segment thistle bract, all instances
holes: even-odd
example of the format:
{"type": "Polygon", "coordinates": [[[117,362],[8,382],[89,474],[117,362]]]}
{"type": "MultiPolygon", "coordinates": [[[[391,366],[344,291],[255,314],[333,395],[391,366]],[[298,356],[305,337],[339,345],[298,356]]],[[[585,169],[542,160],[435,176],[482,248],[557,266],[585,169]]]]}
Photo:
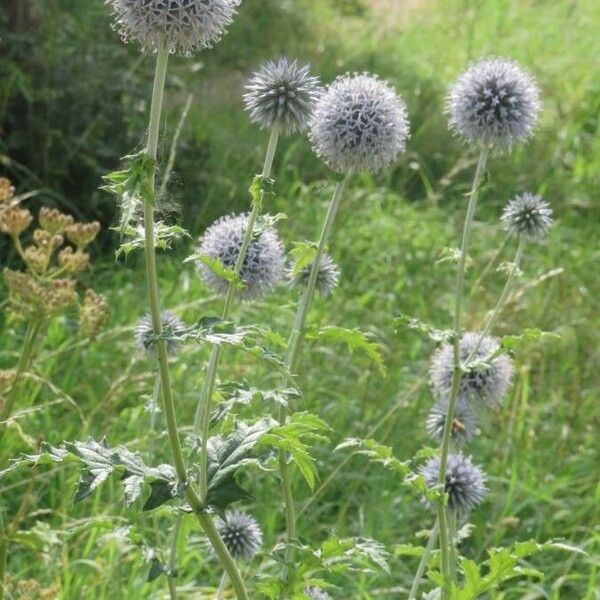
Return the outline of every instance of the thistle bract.
{"type": "MultiPolygon", "coordinates": [[[[473,410],[466,401],[459,401],[456,406],[451,431],[451,435],[452,439],[456,444],[461,445],[473,438],[477,430],[477,418],[473,410]]],[[[441,442],[448,409],[448,405],[447,401],[438,401],[431,410],[426,421],[426,429],[430,436],[437,442],[441,442]]]]}
{"type": "Polygon", "coordinates": [[[367,74],[351,75],[347,74],[335,80],[325,91],[317,103],[310,127],[310,138],[316,153],[329,166],[340,173],[347,174],[364,171],[376,172],[392,163],[405,148],[409,133],[409,125],[405,104],[390,85],[374,76],[367,74]]]}
{"type": "MultiPolygon", "coordinates": [[[[285,259],[283,246],[275,230],[268,226],[257,226],[245,256],[239,275],[244,287],[239,292],[242,299],[246,300],[262,297],[273,289],[283,278],[285,267],[285,259]]],[[[242,214],[222,217],[209,227],[201,239],[198,254],[220,262],[224,267],[233,268],[239,256],[248,220],[247,214],[242,214]]],[[[197,264],[206,284],[216,292],[223,295],[227,292],[228,284],[227,279],[199,260],[197,264]]]]}
{"type": "Polygon", "coordinates": [[[277,62],[271,61],[266,62],[259,70],[252,74],[246,86],[247,92],[244,96],[244,103],[252,121],[264,129],[269,129],[276,125],[280,127],[282,133],[289,134],[306,129],[321,89],[318,77],[311,75],[309,65],[300,66],[296,60],[289,62],[287,58],[281,57],[277,62]]]}
{"type": "MultiPolygon", "coordinates": [[[[448,507],[460,515],[466,515],[483,500],[486,492],[486,476],[480,468],[472,463],[471,459],[461,454],[450,454],[448,457],[445,484],[445,491],[448,495],[448,507]]],[[[433,457],[422,467],[421,472],[428,488],[433,488],[438,484],[440,461],[439,457],[433,457]]]]}
{"type": "Polygon", "coordinates": [[[308,587],[303,590],[304,595],[311,600],[331,600],[331,596],[326,592],[318,588],[314,587],[308,587]]]}
{"type": "MultiPolygon", "coordinates": [[[[499,347],[499,343],[494,337],[486,336],[480,340],[480,334],[473,332],[466,332],[460,340],[460,359],[463,364],[472,354],[471,367],[462,374],[458,394],[459,400],[464,401],[471,400],[493,406],[499,404],[505,395],[511,382],[513,370],[511,360],[505,353],[492,357],[499,347]]],[[[450,395],[454,370],[453,346],[447,343],[439,348],[432,357],[430,372],[432,388],[439,401],[446,402],[450,395]]]]}
{"type": "Polygon", "coordinates": [[[179,52],[183,54],[189,54],[195,51],[210,47],[220,40],[226,29],[231,23],[241,0],[105,0],[113,7],[116,18],[115,25],[125,41],[134,40],[140,43],[144,49],[157,50],[163,45],[171,52],[179,52]]]}
{"type": "Polygon", "coordinates": [[[253,517],[244,512],[237,510],[226,512],[223,518],[219,517],[215,523],[218,532],[229,552],[234,559],[248,560],[256,554],[262,545],[262,532],[258,523],[253,517]]]}
{"type": "Polygon", "coordinates": [[[475,63],[461,75],[449,92],[446,103],[447,111],[450,115],[449,127],[469,143],[479,143],[491,146],[500,150],[509,149],[516,143],[525,141],[533,134],[540,109],[539,91],[535,79],[515,62],[506,59],[488,58],[475,63]]]}
{"type": "MultiPolygon", "coordinates": [[[[334,260],[328,255],[324,255],[321,260],[319,266],[316,283],[317,288],[324,297],[330,296],[337,286],[339,282],[340,275],[340,271],[334,260]]],[[[312,264],[303,267],[295,276],[292,269],[289,270],[288,277],[292,286],[306,286],[309,279],[312,267],[312,264]]]]}
{"type": "MultiPolygon", "coordinates": [[[[168,354],[175,354],[179,347],[179,342],[175,339],[169,337],[169,334],[177,335],[185,329],[185,327],[181,320],[176,317],[172,312],[166,310],[161,313],[161,325],[163,336],[166,336],[166,348],[168,354]]],[[[135,329],[135,340],[139,349],[150,354],[155,353],[155,345],[153,342],[154,330],[151,315],[147,314],[138,320],[135,329]]]]}
{"type": "Polygon", "coordinates": [[[504,209],[501,219],[506,229],[515,236],[523,236],[530,239],[537,239],[542,237],[547,233],[551,226],[553,221],[552,216],[552,210],[547,202],[545,202],[541,196],[526,192],[517,196],[508,203],[504,209]]]}

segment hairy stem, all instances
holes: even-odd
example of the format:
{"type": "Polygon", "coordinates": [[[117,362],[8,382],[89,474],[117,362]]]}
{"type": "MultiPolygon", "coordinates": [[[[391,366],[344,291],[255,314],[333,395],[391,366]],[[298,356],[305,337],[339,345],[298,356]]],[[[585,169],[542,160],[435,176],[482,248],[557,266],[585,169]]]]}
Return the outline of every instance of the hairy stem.
{"type": "Polygon", "coordinates": [[[437,519],[431,531],[425,550],[418,567],[415,576],[408,598],[408,600],[416,600],[419,587],[431,552],[437,540],[439,526],[437,519]]]}
{"type": "MultiPolygon", "coordinates": [[[[208,491],[207,470],[207,448],[210,426],[211,403],[222,351],[220,346],[215,345],[212,349],[202,388],[196,410],[193,431],[194,437],[200,435],[199,478],[200,496],[204,502],[208,491]]],[[[259,198],[253,204],[247,224],[239,254],[234,267],[234,272],[237,280],[242,269],[247,252],[253,237],[255,224],[261,210],[264,193],[261,191],[259,198]]],[[[269,179],[272,169],[273,161],[279,137],[279,126],[276,125],[272,128],[261,177],[263,181],[269,179]]],[[[229,282],[222,314],[222,320],[228,320],[235,299],[236,287],[235,282],[229,282]]]]}

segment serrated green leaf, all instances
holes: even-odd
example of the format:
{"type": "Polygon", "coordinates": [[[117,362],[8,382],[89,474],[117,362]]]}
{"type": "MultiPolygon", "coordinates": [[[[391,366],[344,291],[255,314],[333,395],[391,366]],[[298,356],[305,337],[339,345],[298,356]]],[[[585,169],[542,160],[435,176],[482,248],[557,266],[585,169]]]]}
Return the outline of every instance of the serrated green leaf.
{"type": "Polygon", "coordinates": [[[410,330],[418,332],[437,342],[448,342],[452,340],[455,334],[450,330],[441,330],[436,328],[430,324],[402,313],[400,316],[394,319],[394,326],[396,331],[401,328],[406,328],[410,330]]]}
{"type": "Polygon", "coordinates": [[[310,266],[314,261],[317,251],[317,247],[315,243],[311,242],[293,242],[293,247],[288,254],[293,258],[292,275],[295,277],[304,269],[310,266]]]}
{"type": "Polygon", "coordinates": [[[217,258],[212,258],[205,254],[195,254],[187,258],[186,258],[184,262],[195,261],[201,262],[217,276],[223,279],[229,283],[233,283],[238,290],[243,289],[244,287],[244,283],[238,274],[236,274],[234,266],[226,266],[217,258]]]}
{"type": "Polygon", "coordinates": [[[515,335],[510,335],[502,337],[500,341],[500,348],[505,351],[515,351],[528,344],[538,341],[543,341],[548,339],[557,340],[563,339],[558,334],[543,331],[538,328],[526,328],[521,334],[515,335]]]}

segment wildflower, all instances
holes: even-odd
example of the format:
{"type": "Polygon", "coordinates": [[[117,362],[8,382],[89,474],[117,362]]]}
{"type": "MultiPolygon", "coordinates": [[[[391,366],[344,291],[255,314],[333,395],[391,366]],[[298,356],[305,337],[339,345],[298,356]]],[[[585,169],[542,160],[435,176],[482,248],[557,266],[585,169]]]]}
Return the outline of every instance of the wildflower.
{"type": "Polygon", "coordinates": [[[335,80],[324,92],[317,103],[311,123],[310,136],[315,152],[329,166],[340,173],[349,174],[362,171],[375,172],[387,166],[395,160],[400,152],[404,152],[409,133],[409,126],[405,104],[390,85],[369,74],[347,74],[335,80]]]}
{"type": "Polygon", "coordinates": [[[229,552],[234,559],[249,560],[258,552],[262,543],[262,532],[258,523],[253,517],[246,513],[238,510],[234,510],[225,512],[224,518],[217,518],[215,523],[217,530],[229,552]]]}
{"type": "MultiPolygon", "coordinates": [[[[337,265],[329,255],[324,255],[321,259],[317,276],[316,285],[323,297],[327,297],[331,295],[339,283],[340,271],[337,265]]],[[[295,276],[291,268],[288,272],[288,278],[292,286],[305,286],[308,282],[313,263],[302,268],[295,276]]]]}
{"type": "MultiPolygon", "coordinates": [[[[463,364],[474,352],[471,365],[467,367],[467,371],[462,374],[458,394],[459,400],[476,400],[493,406],[499,404],[506,393],[511,382],[513,370],[511,360],[505,353],[492,357],[499,347],[499,343],[495,338],[487,336],[480,340],[480,335],[475,332],[468,332],[463,335],[460,341],[460,359],[463,364]]],[[[442,401],[447,401],[450,395],[454,370],[454,357],[452,344],[446,343],[439,348],[432,357],[430,372],[432,387],[437,398],[442,401]]]]}
{"type": "Polygon", "coordinates": [[[16,369],[0,369],[0,393],[5,391],[9,389],[12,385],[16,377],[16,369]]]}
{"type": "Polygon", "coordinates": [[[13,238],[17,238],[28,228],[32,221],[33,217],[30,211],[26,209],[21,209],[17,207],[11,207],[4,210],[0,211],[0,230],[13,238]]]}
{"type": "MultiPolygon", "coordinates": [[[[472,463],[471,459],[461,454],[450,454],[448,457],[445,482],[445,491],[448,495],[448,507],[460,515],[466,515],[481,502],[486,492],[486,476],[480,468],[472,463]]],[[[421,472],[428,488],[432,488],[438,484],[440,461],[439,457],[433,457],[422,467],[421,472]]]]}
{"type": "Polygon", "coordinates": [[[186,55],[198,50],[211,47],[219,41],[232,21],[241,0],[106,0],[112,5],[116,18],[116,26],[125,42],[132,40],[139,42],[144,49],[157,50],[163,43],[170,52],[178,52],[186,55]]]}
{"type": "Polygon", "coordinates": [[[62,213],[55,208],[41,207],[38,218],[41,227],[45,230],[52,234],[61,234],[65,232],[68,226],[72,225],[74,221],[73,217],[62,213]]]}
{"type": "Polygon", "coordinates": [[[331,600],[331,596],[327,593],[319,588],[313,587],[308,587],[303,590],[304,595],[308,598],[312,600],[331,600]]]}
{"type": "MultiPolygon", "coordinates": [[[[239,274],[244,287],[240,292],[240,297],[246,300],[263,296],[274,288],[281,280],[284,274],[285,262],[283,246],[275,230],[271,226],[257,227],[250,243],[239,274]]],[[[219,219],[208,228],[200,241],[198,254],[218,261],[226,268],[233,268],[239,256],[248,220],[247,214],[227,215],[219,219]]],[[[219,294],[225,294],[228,287],[228,281],[200,260],[197,264],[206,284],[219,294]]]]}
{"type": "Polygon", "coordinates": [[[48,267],[49,261],[49,254],[38,247],[34,246],[28,246],[23,253],[23,258],[29,269],[34,273],[38,275],[41,275],[45,273],[48,267]]]}
{"type": "MultiPolygon", "coordinates": [[[[175,354],[178,350],[180,342],[172,336],[177,336],[185,329],[185,325],[172,312],[165,310],[160,314],[162,334],[166,336],[165,342],[168,354],[175,354]]],[[[154,329],[151,315],[147,314],[138,320],[135,329],[135,340],[139,349],[150,354],[154,351],[154,329]]]]}
{"type": "Polygon", "coordinates": [[[14,195],[15,189],[10,180],[4,177],[0,177],[0,205],[6,202],[8,202],[12,199],[14,195]]]}
{"type": "Polygon", "coordinates": [[[535,79],[515,62],[509,60],[496,58],[485,58],[475,63],[461,75],[450,91],[446,103],[447,111],[450,115],[450,128],[470,143],[480,143],[494,147],[500,150],[509,149],[516,143],[525,141],[533,134],[540,109],[539,91],[535,79]]]}
{"type": "Polygon", "coordinates": [[[547,202],[545,202],[541,196],[526,192],[517,196],[508,203],[504,209],[501,219],[506,229],[516,236],[523,236],[530,239],[535,239],[543,237],[548,231],[552,224],[552,210],[547,202]]]}
{"type": "MultiPolygon", "coordinates": [[[[474,437],[477,429],[477,419],[475,413],[466,401],[459,401],[456,406],[453,419],[451,433],[452,440],[457,444],[461,445],[467,442],[474,437]]],[[[430,436],[437,442],[441,442],[448,409],[448,405],[447,401],[438,401],[431,410],[427,418],[426,424],[426,428],[430,436]]]]}
{"type": "Polygon", "coordinates": [[[56,249],[64,243],[64,237],[59,234],[54,234],[42,229],[35,229],[33,233],[33,239],[38,248],[44,252],[50,257],[56,249]]]}
{"type": "Polygon", "coordinates": [[[74,223],[67,226],[66,231],[67,238],[80,249],[82,249],[89,245],[96,237],[100,230],[100,223],[96,221],[88,223],[74,223]]]}
{"type": "Polygon", "coordinates": [[[247,92],[244,96],[245,105],[252,121],[264,129],[271,129],[275,124],[279,125],[283,133],[289,134],[306,129],[321,89],[319,79],[311,74],[309,65],[299,66],[297,61],[289,62],[287,58],[281,57],[277,62],[271,61],[266,62],[258,71],[252,74],[246,86],[247,92]]]}
{"type": "Polygon", "coordinates": [[[90,263],[90,255],[87,253],[80,250],[75,251],[70,247],[66,247],[60,251],[57,258],[60,267],[70,273],[76,273],[84,269],[90,263]]]}
{"type": "Polygon", "coordinates": [[[80,306],[79,313],[79,332],[85,338],[92,340],[96,339],[105,324],[108,317],[108,304],[106,299],[103,295],[96,293],[93,289],[88,289],[85,294],[84,299],[80,306]]]}

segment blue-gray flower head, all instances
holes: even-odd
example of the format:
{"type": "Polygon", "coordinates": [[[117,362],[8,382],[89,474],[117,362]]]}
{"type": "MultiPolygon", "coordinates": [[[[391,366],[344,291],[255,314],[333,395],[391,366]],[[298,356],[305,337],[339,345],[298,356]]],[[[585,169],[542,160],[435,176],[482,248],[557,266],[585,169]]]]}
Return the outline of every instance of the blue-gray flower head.
{"type": "Polygon", "coordinates": [[[510,60],[495,58],[486,58],[478,61],[465,71],[450,90],[446,103],[447,111],[450,115],[450,128],[470,143],[482,143],[500,150],[510,149],[515,143],[526,141],[533,134],[537,121],[540,105],[539,90],[535,79],[516,63],[510,60]]]}
{"type": "Polygon", "coordinates": [[[319,588],[313,587],[308,587],[303,590],[304,595],[311,600],[331,600],[331,596],[326,592],[319,588]]]}
{"type": "Polygon", "coordinates": [[[369,74],[347,74],[335,80],[324,92],[317,103],[311,123],[310,138],[316,153],[331,168],[343,174],[349,174],[363,171],[376,172],[395,161],[399,153],[404,151],[410,134],[406,107],[403,101],[389,84],[369,74]]]}
{"type": "MultiPolygon", "coordinates": [[[[285,271],[285,256],[283,246],[275,230],[270,225],[263,226],[259,224],[255,229],[253,238],[250,243],[240,273],[240,278],[244,285],[243,289],[239,292],[241,298],[247,300],[262,297],[271,291],[283,278],[285,271]]],[[[198,253],[220,261],[226,267],[233,268],[239,256],[248,220],[248,214],[227,215],[219,219],[208,228],[201,239],[198,253]]],[[[228,287],[228,282],[202,262],[198,262],[198,267],[206,284],[218,294],[224,295],[228,287]]]]}
{"type": "MultiPolygon", "coordinates": [[[[465,400],[458,402],[455,409],[451,432],[452,440],[458,445],[462,445],[473,438],[477,431],[477,418],[472,408],[465,400]]],[[[426,421],[426,429],[430,436],[437,442],[441,442],[448,408],[448,402],[444,400],[439,400],[430,411],[426,421]]]]}
{"type": "Polygon", "coordinates": [[[113,7],[116,18],[115,25],[125,41],[133,40],[139,42],[143,48],[154,51],[164,44],[169,51],[187,54],[212,46],[219,41],[232,21],[241,0],[105,0],[113,7]]]}
{"type": "Polygon", "coordinates": [[[296,60],[289,62],[287,58],[281,57],[277,62],[269,61],[262,65],[259,70],[252,74],[246,86],[247,92],[244,96],[245,107],[250,114],[251,121],[258,124],[262,129],[271,129],[276,123],[280,128],[282,133],[289,134],[306,129],[313,112],[315,103],[321,92],[320,80],[311,74],[309,65],[300,66],[296,60]]]}
{"type": "MultiPolygon", "coordinates": [[[[175,354],[179,347],[179,342],[175,339],[169,339],[168,334],[178,335],[185,329],[185,325],[171,312],[166,310],[161,313],[161,326],[163,331],[163,335],[166,335],[166,346],[168,354],[175,354]]],[[[140,350],[149,354],[155,353],[155,345],[152,341],[154,333],[151,315],[147,314],[138,320],[135,329],[135,338],[136,344],[140,350]]]]}
{"type": "MultiPolygon", "coordinates": [[[[445,491],[448,495],[448,506],[459,515],[466,515],[482,501],[487,490],[486,485],[486,476],[480,468],[472,463],[471,459],[459,453],[459,454],[449,454],[447,463],[445,487],[445,491]]],[[[421,468],[421,472],[425,479],[427,487],[431,489],[438,484],[440,462],[439,457],[433,457],[421,468]]]]}
{"type": "MultiPolygon", "coordinates": [[[[462,375],[459,387],[459,399],[463,401],[473,400],[477,402],[495,406],[499,404],[505,395],[510,385],[513,372],[512,361],[506,354],[502,353],[497,356],[490,358],[499,348],[499,343],[494,337],[486,336],[480,341],[480,334],[475,332],[467,332],[462,337],[460,343],[460,358],[462,365],[474,353],[471,361],[472,367],[462,375]]],[[[433,390],[439,401],[447,401],[450,395],[454,370],[453,349],[451,344],[445,343],[433,355],[430,368],[430,375],[433,390]]]]}
{"type": "MultiPolygon", "coordinates": [[[[340,277],[340,269],[330,255],[325,254],[321,259],[317,275],[316,286],[324,298],[329,297],[338,285],[340,277]]],[[[309,279],[313,263],[301,269],[295,276],[292,269],[289,270],[288,275],[290,283],[293,287],[305,287],[309,279]]]]}
{"type": "Polygon", "coordinates": [[[516,236],[523,236],[530,239],[537,239],[546,235],[553,222],[553,213],[549,204],[543,200],[541,196],[526,192],[517,196],[508,203],[504,209],[501,219],[506,229],[516,236]]]}
{"type": "Polygon", "coordinates": [[[215,522],[218,532],[229,552],[234,559],[247,560],[251,559],[259,550],[262,544],[263,538],[261,529],[257,521],[247,513],[237,510],[225,512],[224,518],[218,517],[215,522]]]}

